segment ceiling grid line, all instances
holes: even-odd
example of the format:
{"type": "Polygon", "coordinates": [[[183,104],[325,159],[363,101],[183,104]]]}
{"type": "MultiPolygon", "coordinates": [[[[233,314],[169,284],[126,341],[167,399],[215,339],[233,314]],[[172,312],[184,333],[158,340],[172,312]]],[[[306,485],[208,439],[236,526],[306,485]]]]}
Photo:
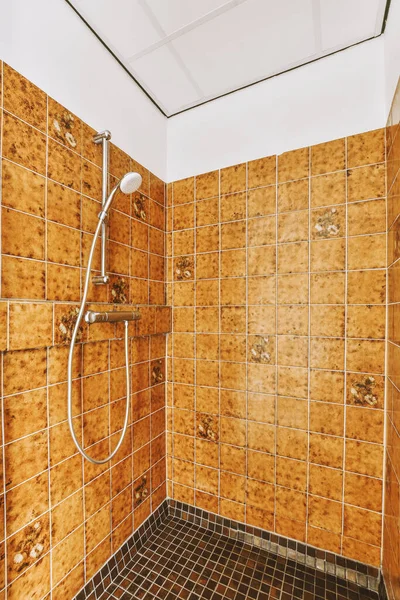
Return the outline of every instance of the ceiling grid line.
{"type": "Polygon", "coordinates": [[[312,0],[313,23],[314,27],[314,36],[316,52],[319,53],[322,51],[322,38],[321,17],[321,13],[320,0],[312,0]]]}
{"type": "MultiPolygon", "coordinates": [[[[172,45],[168,44],[167,47],[173,56],[175,60],[182,70],[194,88],[197,93],[199,97],[204,97],[204,93],[193,77],[190,71],[182,58],[172,45]]],[[[139,0],[139,2],[150,20],[163,39],[165,45],[165,40],[167,37],[165,32],[159,23],[156,17],[151,9],[148,4],[146,0],[139,0]]],[[[129,64],[131,64],[135,61],[128,59],[129,64]]]]}
{"type": "Polygon", "coordinates": [[[128,62],[135,60],[159,48],[165,44],[173,41],[201,25],[232,9],[238,5],[248,1],[249,0],[229,0],[227,3],[222,5],[221,7],[209,12],[203,16],[180,28],[168,35],[163,39],[155,42],[132,56],[127,58],[128,62]]]}

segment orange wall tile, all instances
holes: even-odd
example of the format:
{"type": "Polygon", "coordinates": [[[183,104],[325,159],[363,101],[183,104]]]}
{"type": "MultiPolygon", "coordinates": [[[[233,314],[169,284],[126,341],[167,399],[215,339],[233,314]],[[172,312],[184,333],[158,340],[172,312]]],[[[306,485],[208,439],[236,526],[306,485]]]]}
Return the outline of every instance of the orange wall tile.
{"type": "Polygon", "coordinates": [[[385,334],[386,230],[385,130],[379,130],[245,163],[169,184],[167,218],[167,297],[172,306],[173,330],[168,348],[169,362],[168,411],[169,447],[172,458],[168,476],[169,495],[227,517],[270,530],[370,564],[380,565],[382,526],[385,334]]]}

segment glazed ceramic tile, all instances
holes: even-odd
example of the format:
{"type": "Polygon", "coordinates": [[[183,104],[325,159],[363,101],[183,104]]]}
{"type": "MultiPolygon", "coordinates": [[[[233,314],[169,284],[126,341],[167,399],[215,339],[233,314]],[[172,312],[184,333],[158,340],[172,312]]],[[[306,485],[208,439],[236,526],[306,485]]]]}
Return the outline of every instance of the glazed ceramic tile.
{"type": "Polygon", "coordinates": [[[293,181],[281,184],[278,187],[278,211],[283,212],[306,209],[308,208],[309,200],[309,179],[301,179],[303,180],[293,181]]]}
{"type": "Polygon", "coordinates": [[[239,192],[246,189],[246,170],[247,172],[246,164],[240,164],[232,167],[228,167],[220,171],[220,194],[226,194],[234,192],[239,192]]]}
{"type": "MultiPolygon", "coordinates": [[[[172,185],[173,202],[174,206],[194,201],[194,177],[189,178],[174,182],[172,185]]],[[[196,198],[205,197],[209,197],[217,195],[218,191],[218,183],[216,192],[214,193],[207,194],[207,180],[213,179],[212,174],[210,178],[207,174],[196,178],[196,191],[198,185],[200,186],[199,193],[196,198]],[[200,192],[202,177],[204,182],[204,190],[203,194],[200,192]]]]}
{"type": "Polygon", "coordinates": [[[378,129],[367,133],[351,136],[347,139],[347,166],[350,168],[365,165],[384,162],[385,158],[385,129],[378,129]]]}
{"type": "Polygon", "coordinates": [[[41,217],[44,217],[45,205],[45,179],[32,171],[21,167],[6,160],[2,160],[2,205],[41,217]]]}
{"type": "Polygon", "coordinates": [[[238,220],[244,219],[246,216],[246,192],[240,192],[238,193],[225,195],[220,197],[220,208],[221,220],[222,222],[238,220]]]}
{"type": "Polygon", "coordinates": [[[348,201],[351,202],[359,200],[364,200],[383,197],[385,194],[385,166],[382,164],[349,169],[347,173],[348,197],[348,201]]]}
{"type": "MultiPolygon", "coordinates": [[[[343,475],[342,471],[312,464],[310,465],[309,480],[309,492],[313,495],[332,500],[341,501],[343,492],[343,475]]],[[[324,524],[312,523],[312,525],[319,527],[324,524]]],[[[316,502],[317,498],[313,498],[314,502],[316,502]]]]}
{"type": "Polygon", "coordinates": [[[311,147],[311,176],[342,170],[345,168],[345,140],[344,138],[316,145],[311,147]]]}
{"type": "Polygon", "coordinates": [[[283,182],[291,180],[301,179],[309,175],[309,148],[300,148],[302,149],[286,152],[278,157],[278,181],[283,182]]]}
{"type": "Polygon", "coordinates": [[[45,281],[46,275],[44,262],[29,260],[7,256],[3,256],[2,261],[2,295],[6,298],[12,298],[17,297],[21,299],[40,300],[45,300],[45,281]]]}
{"type": "Polygon", "coordinates": [[[311,178],[311,205],[314,207],[341,204],[346,202],[346,172],[343,171],[338,172],[311,178]]]}
{"type": "Polygon", "coordinates": [[[48,144],[48,156],[47,175],[49,179],[62,184],[77,191],[80,191],[81,179],[81,163],[80,158],[77,154],[61,144],[49,139],[48,144]]]}
{"type": "MultiPolygon", "coordinates": [[[[207,173],[196,176],[196,199],[199,200],[212,197],[217,196],[219,192],[219,171],[213,171],[208,173],[207,173]]],[[[189,198],[193,197],[192,196],[189,190],[189,198]]],[[[180,197],[180,194],[177,196],[180,197]]]]}
{"type": "Polygon", "coordinates": [[[4,113],[3,120],[3,139],[2,152],[3,156],[11,161],[43,175],[45,174],[46,164],[46,136],[22,121],[7,113],[4,113]]]}
{"type": "Polygon", "coordinates": [[[276,188],[275,184],[270,186],[248,191],[247,195],[248,199],[247,201],[248,205],[248,218],[272,214],[276,213],[276,188]]]}
{"type": "Polygon", "coordinates": [[[79,118],[74,115],[67,109],[51,98],[48,99],[48,135],[78,153],[81,151],[81,135],[82,124],[79,118]]]}
{"type": "Polygon", "coordinates": [[[253,188],[276,184],[276,156],[271,156],[269,157],[263,158],[251,161],[248,164],[248,188],[253,188]]]}
{"type": "Polygon", "coordinates": [[[52,308],[50,304],[16,303],[10,304],[10,319],[9,332],[10,340],[9,345],[10,349],[14,350],[48,346],[52,344],[52,308]]]}
{"type": "Polygon", "coordinates": [[[47,105],[47,98],[45,93],[36,86],[5,63],[4,62],[3,83],[4,88],[3,93],[4,98],[3,103],[4,109],[12,113],[21,119],[43,131],[46,129],[47,105]]]}
{"type": "Polygon", "coordinates": [[[47,189],[47,218],[52,221],[53,221],[76,228],[80,228],[81,202],[79,194],[73,191],[68,188],[48,180],[47,189]]]}

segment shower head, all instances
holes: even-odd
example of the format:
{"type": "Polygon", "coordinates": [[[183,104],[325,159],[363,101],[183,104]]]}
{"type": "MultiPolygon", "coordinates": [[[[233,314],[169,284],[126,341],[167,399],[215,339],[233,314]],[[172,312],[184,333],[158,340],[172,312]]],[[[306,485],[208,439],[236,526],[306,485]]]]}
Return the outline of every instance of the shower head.
{"type": "Polygon", "coordinates": [[[135,192],[140,186],[142,182],[142,178],[140,174],[135,172],[130,172],[125,174],[113,189],[109,195],[106,202],[103,206],[102,210],[99,214],[99,219],[103,222],[106,218],[109,210],[116,194],[118,190],[125,194],[129,194],[135,192]]]}
{"type": "Polygon", "coordinates": [[[135,192],[140,186],[142,182],[142,178],[140,174],[135,172],[129,172],[123,176],[119,183],[120,191],[125,194],[129,194],[135,192]]]}

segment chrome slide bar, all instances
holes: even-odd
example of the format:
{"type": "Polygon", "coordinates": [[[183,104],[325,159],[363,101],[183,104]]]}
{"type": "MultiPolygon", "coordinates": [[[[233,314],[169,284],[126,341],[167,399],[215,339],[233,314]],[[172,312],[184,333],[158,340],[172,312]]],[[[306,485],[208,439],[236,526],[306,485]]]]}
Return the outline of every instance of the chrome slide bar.
{"type": "Polygon", "coordinates": [[[87,311],[84,317],[85,322],[92,324],[98,322],[103,322],[114,323],[118,322],[127,321],[139,320],[141,317],[139,311],[117,311],[101,312],[87,311]]]}
{"type": "MultiPolygon", "coordinates": [[[[107,130],[105,130],[96,134],[93,138],[94,143],[98,144],[102,144],[102,207],[104,207],[108,197],[108,174],[109,152],[109,141],[111,138],[111,133],[107,130]]],[[[109,280],[109,277],[107,273],[107,244],[108,228],[107,221],[105,218],[102,223],[101,238],[101,275],[94,276],[92,280],[95,285],[100,285],[107,284],[109,280]]]]}

